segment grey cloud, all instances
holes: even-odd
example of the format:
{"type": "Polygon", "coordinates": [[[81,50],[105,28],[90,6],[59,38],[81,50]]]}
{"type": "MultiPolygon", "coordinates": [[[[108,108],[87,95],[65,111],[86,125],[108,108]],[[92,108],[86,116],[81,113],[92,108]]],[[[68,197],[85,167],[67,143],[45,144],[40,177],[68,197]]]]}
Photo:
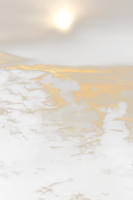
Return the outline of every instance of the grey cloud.
{"type": "Polygon", "coordinates": [[[43,77],[43,78],[41,82],[44,83],[53,83],[56,85],[52,85],[56,88],[62,89],[61,90],[62,94],[63,92],[67,92],[69,90],[80,90],[80,87],[82,86],[79,86],[77,81],[74,81],[69,78],[61,79],[57,77],[53,77],[53,74],[48,74],[47,76],[43,77]]]}
{"type": "Polygon", "coordinates": [[[89,89],[92,91],[97,91],[97,88],[93,87],[95,88],[89,89]]]}
{"type": "Polygon", "coordinates": [[[102,112],[107,112],[106,108],[104,107],[98,109],[102,112]]]}
{"type": "Polygon", "coordinates": [[[129,98],[133,98],[133,90],[123,90],[120,95],[120,96],[129,98]]]}
{"type": "Polygon", "coordinates": [[[63,94],[63,90],[65,91],[69,90],[70,91],[79,91],[80,89],[80,85],[79,87],[78,82],[74,81],[70,81],[70,79],[66,79],[61,83],[58,82],[55,87],[55,88],[60,89],[61,89],[63,94]]]}
{"type": "Polygon", "coordinates": [[[50,73],[45,76],[43,78],[41,82],[44,83],[58,83],[59,79],[57,77],[53,77],[54,74],[50,73]]]}

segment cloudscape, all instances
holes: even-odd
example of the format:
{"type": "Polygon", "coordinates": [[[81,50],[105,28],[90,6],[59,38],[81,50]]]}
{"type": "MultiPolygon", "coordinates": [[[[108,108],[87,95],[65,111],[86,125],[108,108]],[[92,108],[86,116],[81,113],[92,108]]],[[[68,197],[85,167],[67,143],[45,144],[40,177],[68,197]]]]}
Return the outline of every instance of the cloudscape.
{"type": "Polygon", "coordinates": [[[132,10],[133,2],[130,0],[60,0],[0,0],[0,188],[0,199],[5,200],[57,200],[133,200],[133,107],[132,103],[133,99],[133,31],[132,24],[133,14],[132,10]]]}
{"type": "Polygon", "coordinates": [[[20,1],[12,0],[0,0],[0,22],[1,26],[0,39],[0,50],[6,53],[12,54],[37,60],[46,64],[52,64],[72,66],[87,65],[99,66],[100,65],[132,65],[133,63],[132,53],[133,49],[133,38],[132,17],[133,19],[132,8],[133,2],[130,0],[123,1],[117,0],[93,0],[72,0],[74,1],[66,0],[40,0],[39,2],[36,0],[33,1],[29,0],[20,1]],[[61,20],[57,19],[60,17],[62,20],[66,27],[61,26],[61,20]],[[64,13],[68,19],[64,19],[61,14],[65,17],[64,13]]]}

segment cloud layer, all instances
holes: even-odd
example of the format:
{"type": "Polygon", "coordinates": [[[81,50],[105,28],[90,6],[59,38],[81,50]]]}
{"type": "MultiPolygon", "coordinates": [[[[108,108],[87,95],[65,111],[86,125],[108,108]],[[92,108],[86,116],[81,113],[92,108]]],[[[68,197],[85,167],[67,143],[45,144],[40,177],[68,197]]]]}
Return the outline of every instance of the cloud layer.
{"type": "Polygon", "coordinates": [[[101,0],[72,0],[74,1],[66,0],[40,0],[38,5],[38,0],[26,0],[22,1],[12,0],[0,0],[0,25],[1,29],[0,34],[0,51],[20,56],[39,60],[38,63],[76,66],[90,65],[94,66],[105,65],[133,65],[133,59],[132,55],[133,47],[133,34],[132,21],[133,15],[132,10],[133,2],[130,0],[107,0],[109,1],[101,0]],[[73,23],[71,28],[68,32],[63,32],[56,27],[55,20],[56,14],[62,10],[68,10],[73,15],[73,23]]]}

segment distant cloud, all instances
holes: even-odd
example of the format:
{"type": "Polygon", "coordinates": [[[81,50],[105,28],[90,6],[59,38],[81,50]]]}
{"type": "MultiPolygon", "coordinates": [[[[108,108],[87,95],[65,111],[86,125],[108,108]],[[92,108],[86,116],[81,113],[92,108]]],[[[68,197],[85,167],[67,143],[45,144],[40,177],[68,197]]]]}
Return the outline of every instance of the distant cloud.
{"type": "Polygon", "coordinates": [[[133,90],[123,90],[120,95],[122,97],[133,98],[133,90]]]}
{"type": "Polygon", "coordinates": [[[28,62],[30,59],[20,57],[5,53],[0,53],[0,66],[4,66],[9,65],[7,66],[11,65],[16,64],[21,64],[25,62],[28,62]]]}
{"type": "Polygon", "coordinates": [[[78,82],[74,81],[69,80],[71,79],[66,78],[65,80],[61,80],[55,77],[54,78],[52,74],[47,74],[49,75],[45,76],[41,82],[44,84],[53,84],[53,87],[61,90],[63,93],[67,91],[76,91],[80,90],[80,85],[79,87],[78,82]]]}
{"type": "Polygon", "coordinates": [[[96,90],[98,89],[95,88],[91,89],[91,91],[98,91],[96,90]]]}
{"type": "Polygon", "coordinates": [[[61,145],[59,146],[50,146],[49,148],[52,150],[56,150],[60,151],[61,148],[65,148],[61,145]]]}
{"type": "Polygon", "coordinates": [[[25,82],[28,80],[29,84],[31,82],[30,79],[33,79],[42,75],[46,73],[39,71],[34,71],[30,70],[32,71],[17,70],[13,70],[11,69],[10,71],[13,75],[14,73],[14,76],[17,74],[18,79],[19,77],[18,82],[26,81],[25,82]]]}
{"type": "Polygon", "coordinates": [[[110,196],[109,195],[109,193],[105,193],[103,192],[100,194],[106,197],[110,196]]]}
{"type": "Polygon", "coordinates": [[[54,189],[54,187],[60,185],[64,183],[68,183],[73,182],[75,181],[71,178],[68,179],[64,181],[51,183],[49,186],[43,186],[32,192],[33,193],[37,193],[45,197],[48,196],[46,197],[53,195],[51,196],[56,197],[57,194],[55,194],[54,189]]]}
{"type": "Polygon", "coordinates": [[[79,191],[78,194],[72,194],[69,200],[73,200],[77,199],[84,200],[92,200],[89,198],[85,197],[85,195],[80,193],[79,191]]]}

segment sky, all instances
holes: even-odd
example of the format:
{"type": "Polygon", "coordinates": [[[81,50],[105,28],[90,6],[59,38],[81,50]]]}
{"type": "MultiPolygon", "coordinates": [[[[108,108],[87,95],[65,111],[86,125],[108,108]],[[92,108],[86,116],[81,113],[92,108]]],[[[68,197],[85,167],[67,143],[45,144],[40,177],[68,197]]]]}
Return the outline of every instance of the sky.
{"type": "Polygon", "coordinates": [[[132,12],[133,2],[129,0],[40,0],[0,0],[0,189],[0,199],[9,200],[9,199],[30,200],[43,200],[47,199],[52,200],[100,200],[110,200],[114,199],[121,200],[133,200],[133,95],[133,43],[132,12]]]}
{"type": "Polygon", "coordinates": [[[72,1],[68,0],[22,0],[24,1],[16,0],[0,0],[0,25],[1,29],[0,34],[0,51],[1,55],[8,55],[30,59],[35,63],[40,64],[64,65],[67,66],[114,66],[118,65],[122,66],[129,65],[133,65],[133,58],[132,54],[133,50],[133,29],[132,25],[133,15],[132,10],[133,2],[130,0],[75,0],[72,1]],[[65,23],[64,18],[60,15],[65,12],[69,15],[67,19],[68,27],[62,28],[60,23],[65,23]]]}

